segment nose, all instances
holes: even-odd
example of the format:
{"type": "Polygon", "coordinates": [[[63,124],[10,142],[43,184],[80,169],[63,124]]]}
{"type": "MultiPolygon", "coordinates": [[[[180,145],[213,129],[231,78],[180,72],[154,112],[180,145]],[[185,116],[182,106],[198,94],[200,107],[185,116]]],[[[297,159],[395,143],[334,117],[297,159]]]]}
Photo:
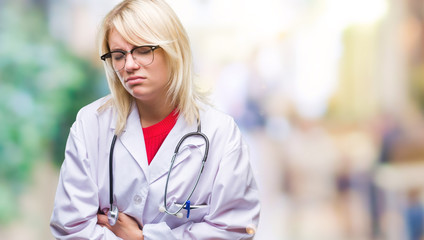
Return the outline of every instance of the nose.
{"type": "Polygon", "coordinates": [[[140,67],[134,60],[131,53],[128,53],[126,57],[125,68],[125,70],[129,72],[139,69],[140,67]]]}

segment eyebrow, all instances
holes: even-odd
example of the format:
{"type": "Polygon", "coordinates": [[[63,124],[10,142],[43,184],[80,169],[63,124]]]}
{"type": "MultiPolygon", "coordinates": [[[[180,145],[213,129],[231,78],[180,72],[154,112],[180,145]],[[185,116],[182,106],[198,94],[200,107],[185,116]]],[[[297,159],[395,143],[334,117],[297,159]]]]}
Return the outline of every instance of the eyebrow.
{"type": "MultiPolygon", "coordinates": [[[[116,51],[121,51],[125,52],[128,50],[126,50],[122,48],[117,47],[115,48],[110,48],[110,50],[111,52],[116,51]]],[[[128,51],[130,51],[135,48],[139,46],[131,45],[131,47],[128,51]]]]}
{"type": "MultiPolygon", "coordinates": [[[[112,47],[111,48],[109,44],[109,49],[111,52],[114,51],[123,51],[125,52],[126,50],[120,46],[115,44],[114,43],[112,47]]],[[[130,47],[131,49],[135,47],[136,46],[130,45],[130,47]]]]}
{"type": "Polygon", "coordinates": [[[116,51],[121,51],[125,52],[127,51],[121,48],[110,48],[110,50],[111,52],[116,51]]]}
{"type": "Polygon", "coordinates": [[[126,52],[124,49],[120,48],[113,48],[115,49],[110,49],[111,52],[126,52]]]}

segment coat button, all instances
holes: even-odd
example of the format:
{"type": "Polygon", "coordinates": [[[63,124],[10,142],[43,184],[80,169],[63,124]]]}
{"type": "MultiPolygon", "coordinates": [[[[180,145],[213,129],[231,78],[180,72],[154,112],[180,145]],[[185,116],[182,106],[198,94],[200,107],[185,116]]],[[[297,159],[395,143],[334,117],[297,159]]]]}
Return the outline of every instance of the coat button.
{"type": "Polygon", "coordinates": [[[133,200],[136,205],[138,205],[142,203],[143,199],[140,195],[138,195],[138,194],[134,196],[133,200]]]}

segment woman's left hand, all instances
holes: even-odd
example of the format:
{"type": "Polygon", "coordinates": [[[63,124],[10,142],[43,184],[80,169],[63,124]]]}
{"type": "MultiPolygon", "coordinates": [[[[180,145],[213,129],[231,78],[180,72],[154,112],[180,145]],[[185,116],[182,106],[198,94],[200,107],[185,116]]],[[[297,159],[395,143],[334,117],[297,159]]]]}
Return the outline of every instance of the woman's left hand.
{"type": "Polygon", "coordinates": [[[115,235],[123,239],[128,240],[142,240],[144,239],[142,230],[137,221],[133,218],[123,213],[118,213],[118,218],[115,225],[113,227],[109,224],[107,215],[102,213],[98,213],[97,216],[97,224],[101,226],[105,227],[112,231],[115,235]]]}

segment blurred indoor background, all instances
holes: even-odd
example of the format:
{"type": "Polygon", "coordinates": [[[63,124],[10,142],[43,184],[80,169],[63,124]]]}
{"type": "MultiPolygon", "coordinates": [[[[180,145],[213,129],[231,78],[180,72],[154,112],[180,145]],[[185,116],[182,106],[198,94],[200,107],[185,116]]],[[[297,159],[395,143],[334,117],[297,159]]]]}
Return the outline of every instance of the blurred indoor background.
{"type": "MultiPolygon", "coordinates": [[[[216,106],[235,118],[250,146],[251,162],[261,191],[262,213],[256,239],[265,240],[416,240],[423,239],[424,207],[424,0],[168,0],[181,19],[190,36],[194,53],[196,74],[204,87],[213,90],[211,98],[216,106]]],[[[52,239],[48,226],[66,139],[71,125],[79,108],[109,93],[96,45],[96,32],[102,18],[119,0],[0,0],[0,239],[52,239]]]]}

